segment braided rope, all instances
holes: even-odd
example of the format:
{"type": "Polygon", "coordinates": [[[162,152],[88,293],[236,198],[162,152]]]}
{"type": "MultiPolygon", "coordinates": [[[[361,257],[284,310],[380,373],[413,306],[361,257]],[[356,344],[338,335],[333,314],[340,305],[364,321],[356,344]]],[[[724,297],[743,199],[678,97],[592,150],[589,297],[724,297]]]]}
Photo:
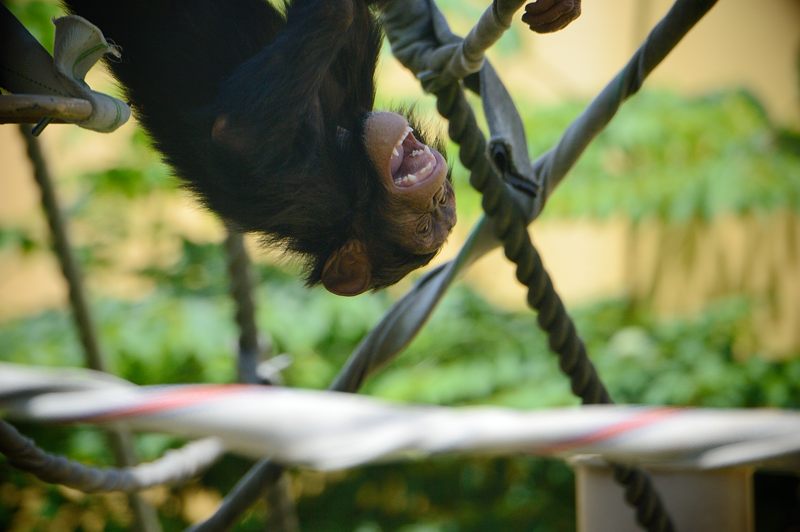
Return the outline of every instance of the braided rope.
{"type": "Polygon", "coordinates": [[[106,364],[102,353],[86,298],[81,270],[72,253],[68,233],[44,156],[37,140],[32,134],[29,127],[24,125],[19,128],[25,141],[27,153],[33,167],[33,176],[39,189],[42,208],[46,217],[52,241],[53,250],[57,256],[62,275],[67,284],[69,301],[74,321],[86,359],[89,368],[100,371],[106,371],[106,364]]]}
{"type": "Polygon", "coordinates": [[[163,457],[151,462],[123,468],[95,468],[55,455],[47,453],[37,447],[34,441],[22,435],[10,424],[0,420],[0,452],[6,456],[9,463],[18,469],[32,473],[45,482],[60,484],[89,493],[116,491],[133,493],[149,487],[182,481],[193,477],[215,462],[224,451],[220,442],[212,437],[190,443],[178,450],[168,451],[163,457]]]}
{"type": "MultiPolygon", "coordinates": [[[[585,345],[578,335],[574,323],[568,314],[527,232],[527,221],[503,182],[490,166],[486,157],[485,141],[463,92],[455,83],[437,94],[437,109],[449,122],[449,136],[461,146],[460,155],[463,164],[471,170],[470,184],[483,195],[482,206],[492,222],[495,233],[502,241],[506,257],[516,265],[516,278],[528,288],[527,302],[537,313],[537,321],[547,335],[550,348],[558,356],[560,368],[569,378],[572,391],[586,404],[611,403],[611,398],[587,354],[585,345]]],[[[646,529],[653,532],[666,532],[672,530],[672,525],[659,497],[646,474],[634,468],[614,465],[615,479],[625,487],[626,500],[636,508],[637,520],[646,529]]]]}
{"type": "Polygon", "coordinates": [[[560,366],[570,379],[572,391],[587,404],[610,403],[611,399],[587,356],[585,346],[577,334],[576,329],[553,285],[527,232],[527,222],[518,205],[503,182],[490,165],[486,157],[486,143],[463,92],[457,85],[453,85],[437,94],[437,109],[449,122],[448,132],[451,138],[461,146],[460,157],[463,164],[471,171],[470,184],[482,194],[482,207],[492,222],[495,233],[502,241],[506,257],[516,265],[516,278],[528,288],[527,302],[536,311],[539,324],[547,334],[551,349],[559,355],[560,366]]]}
{"type": "MultiPolygon", "coordinates": [[[[502,240],[506,257],[516,265],[516,274],[518,281],[527,287],[527,302],[537,313],[538,324],[547,335],[550,348],[558,356],[560,369],[569,377],[572,391],[585,404],[605,404],[613,402],[588,355],[585,346],[553,285],[537,251],[526,230],[527,223],[510,192],[488,163],[485,154],[485,141],[461,89],[455,84],[448,89],[437,94],[437,109],[449,122],[449,136],[461,145],[460,156],[465,166],[472,170],[469,183],[483,195],[482,207],[494,224],[495,234],[502,240]]],[[[647,530],[653,532],[667,532],[673,530],[671,521],[649,477],[641,470],[619,464],[612,464],[615,480],[625,488],[625,498],[636,510],[637,521],[647,530]]]]}
{"type": "MultiPolygon", "coordinates": [[[[256,321],[256,308],[253,296],[254,286],[253,273],[249,256],[244,244],[244,237],[234,228],[228,225],[224,245],[228,261],[228,271],[230,282],[230,294],[235,304],[235,321],[239,329],[238,354],[238,381],[253,384],[263,383],[257,373],[257,366],[262,355],[268,355],[271,351],[271,344],[262,345],[256,321]]],[[[267,529],[279,532],[293,532],[299,530],[299,523],[294,504],[285,475],[279,475],[266,489],[266,501],[270,510],[267,517],[267,529]]]]}
{"type": "Polygon", "coordinates": [[[253,296],[254,280],[249,258],[244,243],[242,235],[232,227],[228,227],[224,245],[226,251],[228,272],[230,281],[230,294],[235,304],[235,311],[234,318],[239,330],[238,351],[238,377],[240,382],[253,384],[259,382],[256,370],[260,355],[264,350],[261,345],[255,315],[255,304],[253,296]]]}

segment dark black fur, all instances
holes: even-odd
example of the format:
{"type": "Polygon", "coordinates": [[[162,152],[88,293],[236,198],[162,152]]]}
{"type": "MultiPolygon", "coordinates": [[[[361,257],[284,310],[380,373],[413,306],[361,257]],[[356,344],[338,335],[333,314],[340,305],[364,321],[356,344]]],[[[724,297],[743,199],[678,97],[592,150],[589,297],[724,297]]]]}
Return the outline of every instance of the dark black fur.
{"type": "Polygon", "coordinates": [[[260,232],[268,242],[278,243],[307,259],[307,282],[319,283],[325,259],[353,235],[366,241],[372,264],[372,289],[392,284],[413,269],[429,262],[435,253],[416,255],[393,242],[391,223],[382,216],[385,193],[365,152],[362,137],[363,123],[374,102],[374,73],[382,35],[369,10],[373,0],[297,0],[281,12],[264,0],[66,0],[67,8],[98,26],[122,51],[122,60],[108,63],[115,77],[121,82],[138,118],[170,165],[210,208],[243,230],[260,232]],[[236,150],[212,140],[211,132],[216,116],[227,115],[230,133],[242,143],[236,150]],[[337,135],[337,127],[351,131],[349,136],[337,135]]]}

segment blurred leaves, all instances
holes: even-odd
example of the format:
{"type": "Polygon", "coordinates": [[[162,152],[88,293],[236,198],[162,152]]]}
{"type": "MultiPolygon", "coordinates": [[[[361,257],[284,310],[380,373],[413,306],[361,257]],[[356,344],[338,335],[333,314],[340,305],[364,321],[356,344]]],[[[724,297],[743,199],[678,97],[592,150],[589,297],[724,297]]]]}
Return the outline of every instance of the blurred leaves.
{"type": "Polygon", "coordinates": [[[9,248],[20,251],[24,255],[40,249],[40,244],[31,234],[28,230],[16,227],[4,227],[0,226],[0,249],[9,248]]]}
{"type": "MultiPolygon", "coordinates": [[[[601,303],[575,311],[578,327],[611,391],[621,402],[721,406],[800,407],[800,362],[767,362],[754,355],[738,361],[737,343],[749,334],[750,304],[742,298],[724,300],[694,318],[661,320],[620,300],[601,303]]],[[[453,289],[431,321],[402,357],[368,382],[367,392],[397,401],[448,404],[496,404],[530,409],[576,403],[531,314],[496,310],[465,286],[453,289]]],[[[142,300],[131,302],[104,300],[94,305],[102,337],[118,373],[138,383],[226,381],[234,378],[236,331],[231,319],[233,307],[224,293],[186,292],[179,298],[162,288],[142,300]]],[[[291,353],[296,362],[286,375],[290,385],[323,387],[389,305],[389,298],[369,295],[364,300],[332,297],[318,289],[309,290],[275,274],[258,293],[259,324],[272,336],[276,351],[291,353]]],[[[58,312],[46,312],[39,316],[6,324],[0,331],[3,360],[44,365],[81,365],[81,358],[68,316],[58,312]]]]}
{"type": "MultiPolygon", "coordinates": [[[[611,124],[593,143],[553,197],[545,211],[546,216],[559,217],[624,215],[635,220],[647,217],[656,217],[667,222],[681,222],[694,218],[708,220],[724,212],[741,214],[784,207],[795,211],[800,208],[800,158],[796,133],[777,129],[770,124],[762,107],[752,95],[744,91],[728,91],[692,99],[665,92],[650,91],[638,95],[625,105],[611,124]]],[[[533,155],[541,154],[552,146],[570,120],[581,111],[575,103],[547,109],[526,109],[523,113],[533,155]]]]}
{"type": "Polygon", "coordinates": [[[91,189],[92,194],[119,194],[127,198],[132,198],[152,193],[154,189],[165,188],[165,184],[170,183],[166,171],[162,168],[115,167],[98,172],[88,173],[82,178],[91,189]]]}
{"type": "Polygon", "coordinates": [[[97,194],[120,196],[127,199],[146,196],[166,191],[175,191],[179,186],[179,181],[173,177],[170,169],[163,163],[152,145],[152,141],[142,129],[137,128],[132,134],[126,148],[121,155],[122,162],[116,166],[99,171],[91,172],[78,176],[76,181],[84,188],[85,194],[93,196],[97,194]]]}
{"type": "Polygon", "coordinates": [[[181,250],[177,261],[165,267],[160,267],[152,265],[139,271],[142,276],[156,282],[165,293],[178,297],[189,295],[217,295],[225,293],[228,283],[226,260],[220,245],[215,243],[197,243],[185,237],[180,237],[181,250]]]}

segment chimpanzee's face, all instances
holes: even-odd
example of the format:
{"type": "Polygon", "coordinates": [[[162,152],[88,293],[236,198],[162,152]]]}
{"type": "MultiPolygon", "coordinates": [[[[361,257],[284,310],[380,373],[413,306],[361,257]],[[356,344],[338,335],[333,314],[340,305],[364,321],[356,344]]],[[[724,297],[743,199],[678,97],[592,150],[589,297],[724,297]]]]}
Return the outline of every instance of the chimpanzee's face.
{"type": "Polygon", "coordinates": [[[444,157],[439,151],[423,142],[402,115],[388,112],[373,112],[367,119],[364,132],[367,152],[380,177],[383,186],[387,193],[387,208],[386,219],[391,220],[396,231],[390,238],[414,254],[425,254],[438,250],[445,241],[456,221],[455,196],[449,177],[450,172],[444,157]]]}

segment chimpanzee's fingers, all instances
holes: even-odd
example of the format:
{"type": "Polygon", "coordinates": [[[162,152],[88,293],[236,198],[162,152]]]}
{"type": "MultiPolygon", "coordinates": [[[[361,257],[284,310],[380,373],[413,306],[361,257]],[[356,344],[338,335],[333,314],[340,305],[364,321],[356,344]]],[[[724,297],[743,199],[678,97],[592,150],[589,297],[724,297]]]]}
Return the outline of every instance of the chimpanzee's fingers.
{"type": "Polygon", "coordinates": [[[538,33],[551,33],[562,29],[568,25],[577,17],[575,16],[566,16],[549,23],[543,24],[527,19],[523,16],[523,21],[527,23],[530,29],[538,33]]]}
{"type": "Polygon", "coordinates": [[[526,5],[525,8],[526,13],[529,13],[535,15],[541,14],[551,9],[554,5],[562,2],[562,0],[534,0],[526,5]]]}
{"type": "Polygon", "coordinates": [[[560,30],[565,27],[579,16],[581,12],[580,0],[536,0],[538,1],[526,5],[526,12],[522,17],[523,22],[529,25],[530,29],[539,33],[548,33],[560,30]]]}

